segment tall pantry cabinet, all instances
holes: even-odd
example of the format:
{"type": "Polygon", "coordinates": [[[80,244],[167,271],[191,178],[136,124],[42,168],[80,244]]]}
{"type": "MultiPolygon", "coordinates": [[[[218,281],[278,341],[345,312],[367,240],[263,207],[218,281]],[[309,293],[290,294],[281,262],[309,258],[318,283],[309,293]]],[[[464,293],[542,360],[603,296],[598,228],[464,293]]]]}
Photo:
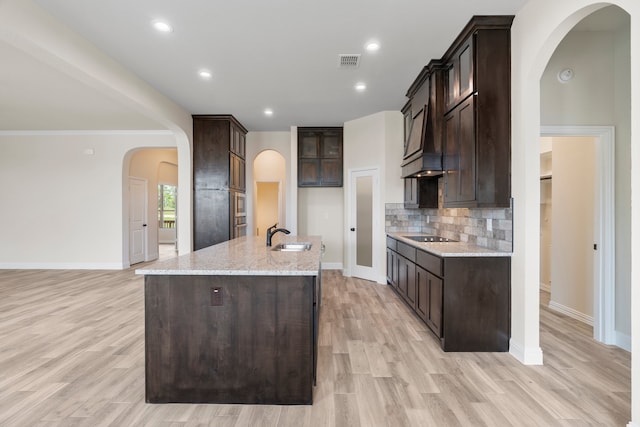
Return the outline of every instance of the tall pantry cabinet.
{"type": "Polygon", "coordinates": [[[245,170],[246,128],[231,115],[193,115],[193,249],[197,250],[235,238],[246,235],[245,170]]]}

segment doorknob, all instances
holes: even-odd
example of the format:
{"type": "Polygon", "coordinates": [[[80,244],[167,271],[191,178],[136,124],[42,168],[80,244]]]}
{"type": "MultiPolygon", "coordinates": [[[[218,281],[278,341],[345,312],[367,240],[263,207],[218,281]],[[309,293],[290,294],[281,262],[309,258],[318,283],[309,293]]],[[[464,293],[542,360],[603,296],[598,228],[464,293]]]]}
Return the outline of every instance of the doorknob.
{"type": "Polygon", "coordinates": [[[355,228],[350,228],[350,231],[353,231],[351,232],[355,231],[355,228]]]}

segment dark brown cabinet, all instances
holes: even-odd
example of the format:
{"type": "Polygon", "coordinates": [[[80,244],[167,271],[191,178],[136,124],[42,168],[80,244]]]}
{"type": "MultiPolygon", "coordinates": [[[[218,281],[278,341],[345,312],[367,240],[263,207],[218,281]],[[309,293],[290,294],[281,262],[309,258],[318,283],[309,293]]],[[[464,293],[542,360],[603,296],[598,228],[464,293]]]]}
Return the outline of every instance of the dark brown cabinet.
{"type": "Polygon", "coordinates": [[[244,206],[244,195],[246,187],[245,176],[246,129],[231,115],[194,115],[193,120],[193,232],[194,240],[193,249],[198,250],[227,240],[246,235],[246,214],[244,206]]]}
{"type": "Polygon", "coordinates": [[[468,37],[452,55],[447,65],[447,72],[446,109],[449,110],[473,93],[474,87],[472,54],[473,48],[473,37],[468,37]]]}
{"type": "Polygon", "coordinates": [[[475,118],[474,101],[475,97],[471,96],[445,116],[445,164],[446,176],[444,184],[444,200],[445,206],[462,203],[474,203],[476,199],[476,141],[474,129],[475,118]]]}
{"type": "MultiPolygon", "coordinates": [[[[465,256],[447,257],[440,257],[387,236],[387,269],[398,267],[397,286],[389,282],[397,293],[438,338],[444,351],[483,351],[508,352],[510,333],[510,257],[465,256]]],[[[396,273],[387,271],[388,281],[396,273]]]]}
{"type": "Polygon", "coordinates": [[[145,400],[150,403],[191,403],[297,404],[312,404],[317,358],[318,325],[321,293],[320,276],[264,276],[146,275],[144,289],[145,299],[145,400]],[[219,303],[214,303],[214,292],[219,295],[219,303]]]}
{"type": "Polygon", "coordinates": [[[443,58],[447,68],[445,125],[444,134],[444,207],[510,207],[510,27],[514,16],[476,16],[471,20],[452,45],[443,58]]]}
{"type": "Polygon", "coordinates": [[[404,207],[408,209],[413,208],[438,208],[438,181],[434,178],[404,178],[404,207]]]}
{"type": "Polygon", "coordinates": [[[415,311],[418,315],[427,325],[438,338],[441,338],[442,308],[443,303],[442,299],[443,283],[442,279],[436,276],[418,265],[416,265],[416,293],[417,291],[415,311]]]}
{"type": "Polygon", "coordinates": [[[298,187],[341,187],[343,183],[343,131],[341,127],[312,128],[300,127],[298,131],[298,187]]]}

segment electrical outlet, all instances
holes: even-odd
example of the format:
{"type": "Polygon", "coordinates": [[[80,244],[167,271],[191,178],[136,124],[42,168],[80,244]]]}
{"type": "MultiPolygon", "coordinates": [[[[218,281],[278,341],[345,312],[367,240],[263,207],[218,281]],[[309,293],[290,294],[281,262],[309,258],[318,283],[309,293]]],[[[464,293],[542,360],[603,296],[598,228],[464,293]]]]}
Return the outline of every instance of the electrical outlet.
{"type": "Polygon", "coordinates": [[[213,306],[222,306],[223,304],[223,293],[222,288],[218,287],[213,287],[215,288],[211,288],[211,292],[210,305],[213,306]]]}

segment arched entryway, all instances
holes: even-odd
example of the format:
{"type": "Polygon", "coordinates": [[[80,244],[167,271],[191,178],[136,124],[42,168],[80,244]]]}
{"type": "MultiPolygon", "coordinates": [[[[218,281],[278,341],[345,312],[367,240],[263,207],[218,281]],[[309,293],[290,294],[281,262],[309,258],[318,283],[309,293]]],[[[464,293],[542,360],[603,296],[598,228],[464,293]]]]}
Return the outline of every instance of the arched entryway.
{"type": "MultiPolygon", "coordinates": [[[[540,159],[539,140],[541,119],[540,108],[540,80],[551,56],[561,41],[576,24],[595,11],[612,4],[621,7],[631,16],[631,30],[630,43],[632,53],[640,47],[640,4],[632,0],[620,0],[604,3],[587,0],[570,0],[559,2],[552,0],[532,0],[527,3],[517,15],[512,28],[512,167],[514,250],[512,261],[512,326],[511,353],[525,364],[540,364],[543,360],[539,339],[539,254],[540,188],[539,183],[540,159]]],[[[631,301],[632,351],[632,370],[632,417],[637,425],[640,415],[640,361],[637,355],[640,350],[640,293],[632,289],[630,297],[631,301]]],[[[640,165],[640,121],[631,119],[631,189],[640,188],[640,171],[632,165],[640,165]]],[[[633,237],[640,233],[640,215],[635,214],[631,206],[631,246],[630,255],[631,265],[640,265],[640,244],[633,237]]],[[[631,111],[640,111],[640,88],[631,82],[631,111]]],[[[631,76],[637,76],[640,69],[640,57],[631,54],[631,76]]],[[[640,271],[632,268],[631,275],[632,288],[640,282],[640,271]]]]}
{"type": "Polygon", "coordinates": [[[254,230],[250,230],[250,234],[254,234],[260,236],[266,236],[266,229],[276,223],[281,227],[287,228],[286,219],[286,162],[284,157],[279,152],[269,149],[261,152],[255,157],[253,164],[253,192],[254,196],[253,201],[253,218],[254,230]]]}

